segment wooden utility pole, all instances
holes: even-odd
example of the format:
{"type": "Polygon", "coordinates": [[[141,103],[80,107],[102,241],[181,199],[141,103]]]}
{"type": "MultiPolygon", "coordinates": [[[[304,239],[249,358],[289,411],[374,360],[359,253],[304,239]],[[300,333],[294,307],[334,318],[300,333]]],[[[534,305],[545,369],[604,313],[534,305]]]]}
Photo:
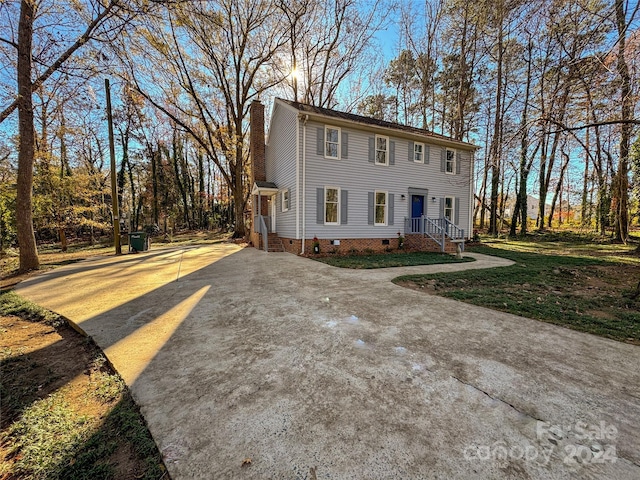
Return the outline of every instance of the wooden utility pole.
{"type": "Polygon", "coordinates": [[[113,128],[110,88],[109,80],[105,78],[105,84],[107,108],[108,128],[109,137],[110,155],[111,180],[113,223],[115,254],[122,255],[120,239],[119,213],[117,189],[115,152],[113,128]]]}

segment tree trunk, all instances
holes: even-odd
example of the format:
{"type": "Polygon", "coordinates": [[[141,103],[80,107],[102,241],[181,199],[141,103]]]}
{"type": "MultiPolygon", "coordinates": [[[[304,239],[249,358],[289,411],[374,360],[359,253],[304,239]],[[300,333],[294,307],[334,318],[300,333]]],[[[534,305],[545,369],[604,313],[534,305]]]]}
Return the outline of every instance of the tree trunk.
{"type": "Polygon", "coordinates": [[[244,163],[242,160],[243,149],[241,144],[236,145],[236,157],[234,166],[233,187],[234,217],[235,217],[234,238],[243,238],[247,234],[245,226],[244,217],[245,194],[243,176],[243,167],[244,163]]]}
{"type": "Polygon", "coordinates": [[[204,162],[203,155],[201,151],[197,152],[198,170],[198,192],[197,196],[198,214],[198,222],[199,228],[203,228],[204,224],[204,211],[205,189],[204,162]]]}
{"type": "MultiPolygon", "coordinates": [[[[504,51],[503,44],[503,30],[502,19],[500,19],[498,37],[496,75],[496,107],[494,125],[494,132],[491,144],[491,152],[490,156],[491,164],[491,191],[490,218],[489,233],[498,236],[498,203],[500,182],[501,162],[500,154],[501,150],[499,145],[502,119],[502,108],[501,104],[502,98],[502,79],[503,56],[504,51]]],[[[502,15],[502,5],[495,7],[500,9],[499,14],[502,15]]]]}
{"type": "Polygon", "coordinates": [[[124,211],[124,204],[123,200],[126,181],[126,174],[128,166],[129,158],[128,151],[129,131],[128,133],[128,126],[125,130],[120,132],[121,145],[122,149],[122,158],[120,168],[117,175],[117,190],[118,204],[124,211]]]}
{"type": "MultiPolygon", "coordinates": [[[[619,165],[617,176],[616,188],[613,193],[617,200],[617,207],[615,213],[615,240],[626,243],[628,239],[628,229],[629,225],[628,210],[628,164],[631,130],[632,125],[628,123],[622,123],[619,151],[619,165]]],[[[623,0],[615,0],[615,6],[617,27],[619,36],[618,45],[617,71],[621,81],[621,100],[622,110],[621,120],[625,121],[631,119],[633,114],[631,91],[631,81],[628,67],[625,56],[626,50],[626,33],[627,27],[623,0]]]]}
{"type": "Polygon", "coordinates": [[[181,159],[184,154],[183,150],[184,146],[181,139],[178,138],[175,130],[174,129],[172,151],[172,158],[176,183],[183,205],[183,220],[186,224],[187,228],[190,228],[189,222],[187,194],[181,176],[180,167],[181,159]]]}
{"type": "Polygon", "coordinates": [[[529,37],[528,47],[527,76],[524,103],[521,123],[522,133],[520,149],[519,176],[520,174],[518,197],[519,212],[521,219],[521,226],[520,235],[526,235],[527,231],[528,214],[527,207],[527,187],[528,177],[530,170],[530,163],[527,162],[527,157],[529,146],[529,128],[527,124],[528,120],[528,109],[530,98],[533,42],[529,37]]]}
{"type": "Polygon", "coordinates": [[[456,103],[454,119],[453,135],[454,139],[462,141],[464,130],[464,107],[465,85],[467,82],[467,47],[467,35],[469,10],[470,4],[465,1],[463,23],[460,41],[460,46],[458,72],[459,76],[456,91],[456,103]]]}
{"type": "MultiPolygon", "coordinates": [[[[484,164],[482,180],[480,192],[479,199],[480,220],[479,227],[483,230],[485,226],[486,208],[486,197],[487,185],[489,166],[489,155],[485,149],[484,160],[484,164]]],[[[489,145],[489,127],[484,131],[486,132],[484,140],[485,145],[489,145]]],[[[487,113],[487,125],[490,121],[491,112],[490,107],[487,113]]]]}
{"type": "Polygon", "coordinates": [[[159,147],[155,152],[150,144],[148,148],[150,154],[152,177],[152,192],[153,196],[152,205],[152,215],[154,224],[159,224],[158,192],[158,179],[157,174],[158,164],[161,158],[161,151],[159,147]]]}
{"type": "MultiPolygon", "coordinates": [[[[583,180],[581,202],[581,226],[586,227],[590,222],[589,208],[588,201],[589,171],[590,157],[590,130],[588,127],[585,132],[585,166],[583,180]]],[[[586,121],[589,122],[589,106],[587,103],[587,108],[586,121]]]]}
{"type": "Polygon", "coordinates": [[[597,158],[599,167],[596,170],[597,181],[598,185],[597,204],[597,211],[596,226],[599,229],[600,235],[604,236],[606,233],[606,228],[608,225],[608,215],[610,204],[610,198],[607,181],[608,177],[608,167],[603,160],[601,151],[597,151],[597,158]]]}
{"type": "Polygon", "coordinates": [[[60,161],[61,163],[60,178],[64,178],[66,176],[72,176],[72,171],[70,167],[68,159],[67,148],[65,139],[66,129],[66,123],[64,115],[64,106],[63,104],[61,114],[61,121],[59,138],[60,144],[60,161]]]}
{"type": "MultiPolygon", "coordinates": [[[[587,113],[591,113],[589,119],[594,125],[595,156],[591,156],[593,164],[593,172],[590,176],[592,185],[590,190],[589,211],[589,218],[590,220],[593,212],[593,203],[592,203],[594,188],[598,187],[596,208],[595,215],[595,230],[600,232],[601,236],[605,234],[606,210],[604,206],[606,197],[605,169],[602,154],[603,150],[598,123],[598,121],[589,83],[584,82],[584,89],[588,101],[587,108],[587,113]]],[[[585,146],[589,148],[591,141],[591,136],[588,127],[585,146]]],[[[590,157],[587,151],[587,159],[590,157]]],[[[589,166],[585,166],[586,171],[589,166]]]]}
{"type": "MultiPolygon", "coordinates": [[[[545,143],[541,157],[539,179],[539,207],[538,226],[540,231],[544,230],[545,226],[545,218],[546,200],[551,180],[551,176],[554,166],[558,145],[559,147],[560,135],[558,132],[552,134],[543,132],[546,138],[544,140],[545,143]],[[550,135],[554,135],[550,150],[548,150],[550,135]]],[[[564,120],[571,91],[573,72],[572,67],[565,77],[560,77],[559,72],[551,99],[548,112],[546,114],[551,118],[556,118],[561,124],[564,120]],[[559,99],[556,94],[562,84],[563,89],[559,99]]],[[[541,103],[544,104],[543,82],[541,80],[541,103]]],[[[574,43],[573,54],[575,54],[575,45],[574,43]]],[[[541,116],[545,116],[544,110],[541,116]]]]}
{"type": "Polygon", "coordinates": [[[24,272],[39,268],[39,262],[32,220],[32,196],[34,157],[35,153],[34,135],[34,119],[32,95],[32,58],[33,23],[35,12],[35,3],[31,0],[22,0],[21,5],[18,32],[18,57],[17,74],[18,94],[19,144],[17,186],[16,213],[17,229],[19,248],[19,271],[24,272]]]}
{"type": "MultiPolygon", "coordinates": [[[[546,197],[546,191],[543,189],[546,170],[547,154],[549,139],[547,132],[548,126],[548,122],[544,122],[542,127],[541,138],[541,150],[539,164],[539,172],[538,176],[539,184],[539,189],[538,210],[536,220],[536,226],[540,231],[544,230],[544,221],[546,197]]],[[[544,102],[542,88],[541,86],[541,95],[542,115],[544,115],[544,102]]],[[[541,83],[545,80],[542,77],[541,83]]]]}
{"type": "MultiPolygon", "coordinates": [[[[134,213],[135,209],[137,195],[136,194],[134,181],[133,168],[132,162],[128,158],[127,164],[131,195],[130,211],[129,226],[130,230],[128,231],[137,231],[137,224],[134,213]],[[134,223],[136,228],[134,229],[134,223]]],[[[154,224],[158,224],[155,221],[154,224]]]]}
{"type": "Polygon", "coordinates": [[[516,185],[516,199],[514,208],[512,214],[510,227],[509,236],[515,236],[517,231],[517,220],[520,215],[521,204],[520,189],[522,188],[516,185]]]}
{"type": "Polygon", "coordinates": [[[560,198],[560,217],[559,222],[561,225],[562,221],[561,215],[562,209],[561,201],[562,203],[562,190],[565,172],[566,172],[569,162],[569,157],[563,150],[561,153],[563,157],[564,161],[561,167],[559,179],[553,197],[549,215],[548,220],[548,227],[551,228],[555,209],[559,198],[560,198]]]}
{"type": "Polygon", "coordinates": [[[63,225],[62,225],[58,227],[59,235],[61,246],[61,250],[62,252],[66,252],[68,248],[68,244],[65,229],[63,225]]]}

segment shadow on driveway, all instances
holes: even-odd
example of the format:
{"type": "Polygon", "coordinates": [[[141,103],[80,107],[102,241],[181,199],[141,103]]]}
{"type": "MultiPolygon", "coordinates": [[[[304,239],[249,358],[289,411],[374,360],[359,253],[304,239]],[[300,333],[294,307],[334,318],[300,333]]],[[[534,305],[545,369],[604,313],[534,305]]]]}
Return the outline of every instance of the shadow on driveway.
{"type": "MultiPolygon", "coordinates": [[[[169,250],[73,265],[21,284],[16,292],[71,319],[94,338],[130,386],[173,478],[409,478],[441,477],[446,478],[560,478],[564,477],[633,478],[640,477],[640,372],[640,348],[398,287],[388,281],[399,272],[346,271],[287,254],[270,254],[229,244],[187,249],[169,250]],[[618,430],[613,439],[583,437],[576,425],[597,427],[603,423],[618,430]],[[599,461],[596,445],[615,447],[616,461],[599,461]],[[572,465],[571,449],[583,456],[572,465]]],[[[476,262],[458,265],[480,267],[476,262]]]]}

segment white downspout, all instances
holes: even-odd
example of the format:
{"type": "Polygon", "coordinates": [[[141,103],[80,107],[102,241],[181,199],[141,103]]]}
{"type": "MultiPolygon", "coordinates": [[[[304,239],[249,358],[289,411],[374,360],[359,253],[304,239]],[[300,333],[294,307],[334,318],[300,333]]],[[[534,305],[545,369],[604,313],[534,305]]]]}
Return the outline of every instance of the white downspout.
{"type": "Polygon", "coordinates": [[[302,208],[301,212],[302,216],[302,227],[301,250],[301,254],[305,254],[305,246],[306,224],[306,127],[309,116],[305,114],[303,125],[302,155],[302,208]]]}
{"type": "Polygon", "coordinates": [[[300,231],[300,164],[300,123],[299,118],[297,118],[296,125],[296,190],[296,204],[295,208],[296,216],[296,239],[301,238],[300,231]]]}
{"type": "Polygon", "coordinates": [[[474,196],[475,186],[475,177],[474,179],[475,171],[475,150],[470,153],[471,162],[470,160],[470,178],[469,182],[470,188],[469,213],[469,218],[468,225],[469,223],[468,239],[473,241],[473,220],[474,204],[475,200],[474,196]]]}

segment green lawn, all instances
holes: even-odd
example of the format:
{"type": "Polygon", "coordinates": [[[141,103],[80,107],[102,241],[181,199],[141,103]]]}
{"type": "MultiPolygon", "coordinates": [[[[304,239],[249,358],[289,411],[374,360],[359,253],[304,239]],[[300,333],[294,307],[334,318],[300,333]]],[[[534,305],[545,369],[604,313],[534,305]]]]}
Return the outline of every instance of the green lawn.
{"type": "Polygon", "coordinates": [[[440,253],[426,252],[404,252],[402,253],[392,253],[370,254],[340,256],[312,257],[313,259],[336,267],[358,269],[370,269],[392,267],[454,263],[473,261],[471,258],[456,259],[454,255],[440,253]]]}
{"type": "Polygon", "coordinates": [[[11,292],[0,293],[0,332],[3,342],[0,352],[2,414],[0,418],[0,478],[65,480],[134,478],[156,480],[163,477],[166,472],[160,454],[132,397],[119,375],[112,370],[102,352],[89,340],[70,328],[63,318],[28,301],[11,292]]]}
{"type": "Polygon", "coordinates": [[[640,278],[640,258],[631,247],[571,239],[556,238],[546,241],[535,238],[524,241],[494,241],[484,246],[473,247],[470,251],[508,258],[516,262],[513,266],[501,268],[432,275],[411,275],[395,278],[394,283],[482,306],[532,318],[615,339],[640,344],[640,296],[633,297],[640,278]]]}

